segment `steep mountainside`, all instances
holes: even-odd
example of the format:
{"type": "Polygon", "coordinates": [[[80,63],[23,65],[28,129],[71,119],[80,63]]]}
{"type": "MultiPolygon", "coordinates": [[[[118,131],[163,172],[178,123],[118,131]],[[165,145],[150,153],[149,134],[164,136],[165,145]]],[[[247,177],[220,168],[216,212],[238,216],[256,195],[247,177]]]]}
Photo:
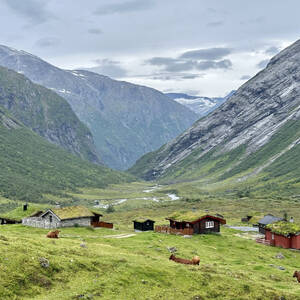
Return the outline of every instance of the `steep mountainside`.
{"type": "Polygon", "coordinates": [[[222,98],[223,97],[212,97],[214,98],[196,96],[192,96],[182,93],[167,93],[166,95],[170,98],[183,105],[187,107],[199,115],[199,117],[202,117],[208,114],[214,110],[226,101],[233,95],[235,91],[231,91],[228,95],[222,98]]]}
{"type": "Polygon", "coordinates": [[[292,182],[296,183],[300,175],[299,157],[300,153],[300,40],[281,52],[272,59],[266,68],[246,83],[226,102],[212,113],[198,121],[189,129],[181,135],[155,152],[148,154],[141,158],[130,171],[146,179],[161,178],[168,180],[186,180],[203,178],[217,180],[217,181],[232,178],[237,182],[242,182],[258,175],[264,181],[282,176],[292,182]]]}
{"type": "Polygon", "coordinates": [[[22,73],[35,82],[52,89],[66,99],[70,104],[80,120],[88,126],[93,135],[97,149],[104,163],[114,168],[125,169],[132,165],[139,157],[147,152],[155,150],[165,143],[174,138],[190,126],[198,119],[197,115],[185,107],[175,102],[165,95],[153,89],[124,82],[117,81],[98,74],[86,71],[68,71],[57,68],[34,56],[23,51],[19,51],[0,45],[0,65],[7,67],[22,73]]]}
{"type": "Polygon", "coordinates": [[[131,176],[114,171],[102,166],[98,166],[69,153],[44,139],[26,127],[19,121],[12,117],[7,111],[0,106],[0,196],[33,202],[50,202],[44,194],[53,194],[55,195],[81,187],[104,187],[109,184],[114,183],[118,183],[132,180],[131,176]]]}
{"type": "Polygon", "coordinates": [[[95,147],[91,133],[85,125],[84,126],[74,113],[67,101],[53,92],[41,86],[34,84],[24,76],[6,68],[0,66],[0,105],[8,110],[10,114],[22,122],[26,126],[30,128],[38,134],[53,143],[62,147],[70,152],[90,161],[95,163],[99,163],[99,159],[95,147]]]}

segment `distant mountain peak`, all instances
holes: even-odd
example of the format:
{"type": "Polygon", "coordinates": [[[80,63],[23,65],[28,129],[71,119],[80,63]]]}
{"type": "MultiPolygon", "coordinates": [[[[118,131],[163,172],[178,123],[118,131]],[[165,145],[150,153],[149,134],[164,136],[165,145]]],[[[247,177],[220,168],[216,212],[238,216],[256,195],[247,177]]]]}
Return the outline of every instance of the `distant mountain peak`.
{"type": "Polygon", "coordinates": [[[231,91],[228,95],[223,98],[221,97],[216,97],[212,98],[199,96],[193,96],[183,93],[167,93],[166,95],[177,102],[187,107],[199,115],[199,117],[202,117],[208,114],[225,102],[225,101],[233,95],[235,91],[231,91]]]}

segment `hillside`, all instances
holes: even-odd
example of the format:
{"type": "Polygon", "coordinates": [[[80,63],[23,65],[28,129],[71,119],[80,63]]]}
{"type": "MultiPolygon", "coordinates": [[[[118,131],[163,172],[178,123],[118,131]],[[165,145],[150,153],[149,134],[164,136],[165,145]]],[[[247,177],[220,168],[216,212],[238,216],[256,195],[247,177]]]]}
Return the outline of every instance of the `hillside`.
{"type": "Polygon", "coordinates": [[[24,76],[6,68],[0,67],[0,105],[8,110],[10,114],[41,136],[45,138],[50,142],[57,145],[74,154],[82,158],[98,164],[100,160],[96,151],[92,136],[89,130],[81,122],[74,113],[68,103],[62,98],[55,93],[41,86],[34,84],[24,76]]]}
{"type": "Polygon", "coordinates": [[[187,108],[177,103],[162,93],[153,89],[124,82],[113,80],[108,77],[91,72],[78,70],[74,71],[63,70],[51,65],[37,57],[23,51],[19,51],[5,46],[0,46],[0,64],[23,74],[33,81],[51,89],[67,100],[81,121],[91,130],[96,145],[97,151],[100,155],[103,162],[110,167],[118,169],[127,169],[141,156],[147,152],[155,150],[181,133],[190,126],[198,119],[197,115],[187,108]]]}
{"type": "Polygon", "coordinates": [[[177,102],[185,106],[195,112],[195,113],[199,115],[199,118],[204,116],[208,114],[214,110],[230,98],[235,92],[236,91],[231,91],[229,94],[224,97],[212,97],[214,98],[196,96],[192,96],[182,93],[166,93],[167,96],[177,102]]]}
{"type": "Polygon", "coordinates": [[[20,122],[9,115],[7,111],[0,107],[0,195],[8,198],[34,202],[48,202],[46,194],[58,195],[67,191],[74,191],[80,187],[103,187],[109,184],[122,182],[132,180],[131,176],[114,171],[102,166],[98,166],[81,159],[50,143],[27,128],[20,122]]]}
{"type": "Polygon", "coordinates": [[[147,179],[152,179],[156,178],[167,181],[175,181],[200,180],[204,183],[232,180],[240,184],[256,179],[265,184],[275,179],[274,186],[270,185],[269,189],[275,189],[277,183],[284,182],[289,186],[290,192],[297,192],[298,181],[300,169],[298,165],[300,152],[300,40],[273,57],[265,69],[247,82],[226,102],[212,113],[196,122],[193,126],[181,135],[155,152],[150,153],[141,158],[131,170],[132,173],[147,179]],[[295,190],[290,187],[294,186],[295,190]]]}

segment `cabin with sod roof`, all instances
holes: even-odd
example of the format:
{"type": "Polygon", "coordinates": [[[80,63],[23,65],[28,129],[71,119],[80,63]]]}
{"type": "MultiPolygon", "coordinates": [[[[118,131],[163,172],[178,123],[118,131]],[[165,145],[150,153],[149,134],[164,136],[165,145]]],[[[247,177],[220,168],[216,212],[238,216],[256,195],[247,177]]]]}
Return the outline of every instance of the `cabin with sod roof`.
{"type": "Polygon", "coordinates": [[[278,217],[271,215],[273,214],[268,214],[263,217],[263,218],[258,221],[259,232],[262,234],[265,234],[265,227],[269,225],[283,220],[283,218],[278,217]]]}
{"type": "Polygon", "coordinates": [[[185,214],[176,213],[165,219],[170,222],[170,226],[155,226],[155,231],[158,232],[178,234],[186,235],[201,234],[216,233],[220,232],[220,224],[226,224],[226,220],[222,216],[218,214],[212,214],[200,212],[191,212],[189,213],[183,213],[185,214]]]}
{"type": "Polygon", "coordinates": [[[134,230],[139,231],[153,231],[154,229],[154,223],[156,222],[150,219],[135,219],[137,220],[133,220],[134,226],[134,230]]]}
{"type": "Polygon", "coordinates": [[[91,211],[87,208],[82,206],[72,206],[68,207],[58,208],[49,209],[37,216],[32,216],[28,218],[22,218],[22,224],[28,226],[44,228],[57,228],[61,227],[84,226],[103,227],[112,228],[114,225],[110,223],[100,222],[100,218],[102,215],[96,212],[91,211]],[[110,224],[110,226],[101,226],[101,223],[110,224]]]}
{"type": "Polygon", "coordinates": [[[268,225],[265,230],[265,239],[270,245],[285,248],[289,248],[296,249],[300,250],[300,224],[293,223],[284,221],[280,221],[273,224],[268,225]]]}

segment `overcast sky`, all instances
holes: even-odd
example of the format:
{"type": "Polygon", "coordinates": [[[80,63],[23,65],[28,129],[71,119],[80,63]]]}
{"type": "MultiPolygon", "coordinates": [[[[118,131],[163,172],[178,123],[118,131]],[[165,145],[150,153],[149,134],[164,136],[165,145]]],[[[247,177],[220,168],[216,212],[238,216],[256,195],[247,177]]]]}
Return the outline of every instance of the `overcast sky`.
{"type": "Polygon", "coordinates": [[[0,0],[0,44],[6,45],[32,53],[57,66],[68,69],[81,68],[88,68],[111,77],[153,87],[165,92],[183,92],[206,96],[223,96],[233,89],[237,88],[264,67],[271,57],[299,38],[300,20],[299,16],[300,6],[299,0],[170,0],[0,0]]]}

